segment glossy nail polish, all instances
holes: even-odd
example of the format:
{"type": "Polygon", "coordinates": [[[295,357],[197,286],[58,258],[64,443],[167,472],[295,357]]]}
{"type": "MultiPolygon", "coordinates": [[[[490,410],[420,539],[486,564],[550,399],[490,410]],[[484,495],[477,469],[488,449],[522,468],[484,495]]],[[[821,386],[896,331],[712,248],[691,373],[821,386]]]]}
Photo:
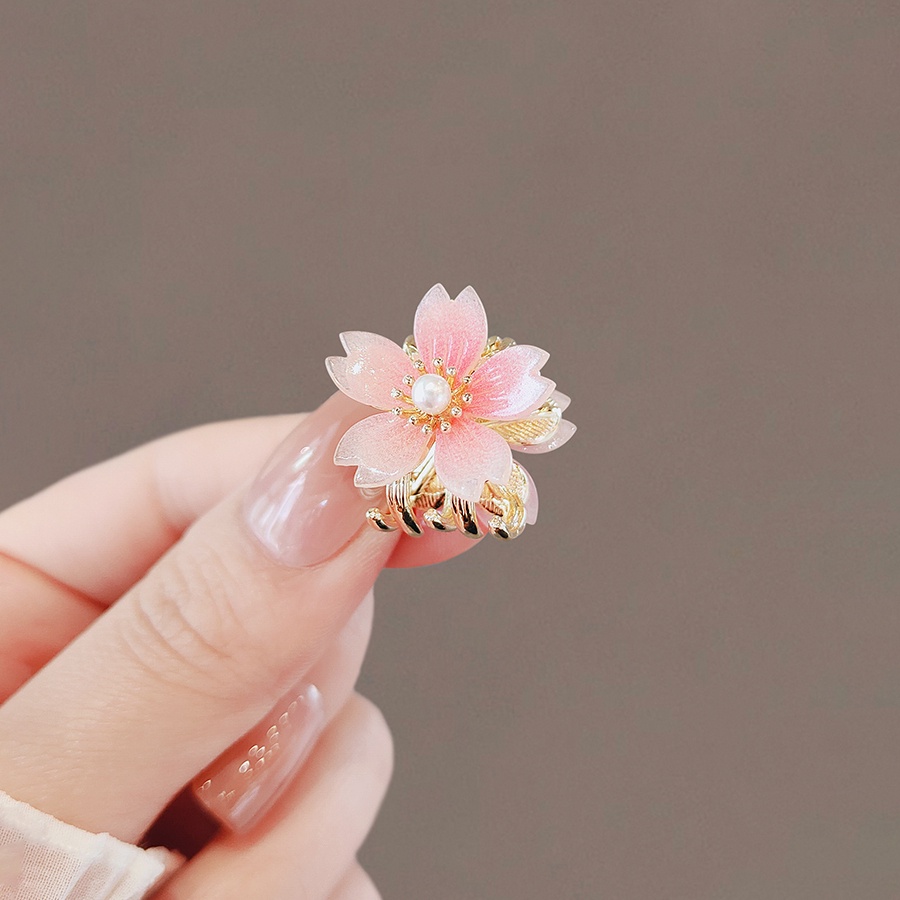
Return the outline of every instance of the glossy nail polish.
{"type": "Polygon", "coordinates": [[[321,693],[314,685],[306,684],[295,689],[284,698],[260,724],[206,769],[194,782],[194,794],[216,818],[232,830],[240,832],[249,830],[268,812],[305,762],[325,724],[325,716],[321,693]]]}
{"type": "Polygon", "coordinates": [[[251,488],[245,500],[245,516],[250,528],[273,559],[284,565],[295,567],[311,566],[331,556],[347,543],[363,523],[365,510],[373,504],[354,486],[352,471],[334,464],[333,458],[335,447],[348,428],[372,411],[340,394],[335,394],[313,413],[308,416],[277,450],[251,488]]]}

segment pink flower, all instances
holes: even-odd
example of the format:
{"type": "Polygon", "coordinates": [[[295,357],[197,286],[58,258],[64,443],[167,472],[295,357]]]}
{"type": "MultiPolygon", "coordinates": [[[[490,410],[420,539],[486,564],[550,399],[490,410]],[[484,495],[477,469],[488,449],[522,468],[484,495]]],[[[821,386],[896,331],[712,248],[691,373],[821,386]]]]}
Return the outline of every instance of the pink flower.
{"type": "Polygon", "coordinates": [[[360,487],[384,486],[413,471],[433,445],[435,471],[446,490],[461,499],[478,503],[486,481],[505,486],[512,471],[511,445],[526,452],[545,452],[562,445],[574,432],[575,426],[559,418],[569,399],[555,391],[555,383],[539,374],[549,355],[535,346],[521,345],[488,348],[487,320],[481,301],[470,285],[453,300],[439,283],[430,289],[418,306],[414,327],[415,351],[409,353],[389,339],[367,332],[345,332],[340,337],[348,356],[327,358],[326,366],[337,387],[354,400],[384,411],[355,423],[342,438],[334,454],[337,465],[357,465],[354,481],[360,487]],[[511,423],[528,418],[549,400],[557,413],[553,429],[537,443],[521,444],[511,423]]]}

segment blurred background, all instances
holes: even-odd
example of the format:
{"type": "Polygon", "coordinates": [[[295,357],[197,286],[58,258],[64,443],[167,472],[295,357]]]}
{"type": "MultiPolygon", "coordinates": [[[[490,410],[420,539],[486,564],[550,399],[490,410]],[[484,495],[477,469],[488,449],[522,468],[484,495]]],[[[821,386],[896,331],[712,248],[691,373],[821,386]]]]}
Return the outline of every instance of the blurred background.
{"type": "Polygon", "coordinates": [[[619,900],[865,900],[900,896],[899,397],[900,379],[900,17],[895,3],[762,0],[451,2],[50,2],[29,0],[0,7],[0,503],[8,504],[73,470],[171,430],[213,419],[314,408],[333,389],[322,365],[344,329],[372,330],[403,341],[422,293],[439,280],[454,294],[471,282],[485,301],[492,331],[549,349],[547,373],[574,399],[569,415],[581,430],[564,450],[526,461],[541,488],[541,521],[508,547],[489,542],[438,568],[387,572],[379,584],[376,631],[361,687],[382,706],[397,738],[396,781],[362,859],[387,898],[615,898],[619,900]]]}

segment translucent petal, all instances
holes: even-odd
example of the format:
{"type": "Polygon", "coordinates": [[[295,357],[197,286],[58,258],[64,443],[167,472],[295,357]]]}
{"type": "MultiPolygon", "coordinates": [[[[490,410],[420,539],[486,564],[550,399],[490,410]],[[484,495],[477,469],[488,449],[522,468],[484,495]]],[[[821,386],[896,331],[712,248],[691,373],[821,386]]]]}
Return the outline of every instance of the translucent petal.
{"type": "Polygon", "coordinates": [[[468,418],[462,418],[453,422],[450,432],[435,432],[435,465],[438,477],[449,491],[463,499],[476,502],[480,499],[484,483],[490,481],[506,485],[511,473],[512,457],[509,446],[503,438],[488,428],[468,418]]]}
{"type": "Polygon", "coordinates": [[[347,353],[347,357],[329,357],[325,360],[328,372],[340,390],[358,402],[381,409],[390,409],[400,404],[389,395],[393,388],[404,389],[403,380],[404,375],[417,375],[409,358],[397,344],[380,335],[364,332],[345,332],[340,335],[341,341],[347,353]]]}
{"type": "Polygon", "coordinates": [[[429,438],[422,433],[421,429],[390,413],[382,413],[368,417],[353,425],[342,437],[335,451],[334,460],[337,465],[358,465],[354,481],[359,487],[373,487],[385,485],[413,470],[423,457],[429,438]]]}
{"type": "Polygon", "coordinates": [[[571,402],[571,398],[567,395],[558,390],[554,390],[550,398],[559,408],[561,412],[564,412],[569,406],[571,402]]]}
{"type": "Polygon", "coordinates": [[[465,288],[455,299],[451,299],[442,285],[437,284],[428,291],[418,306],[415,318],[414,333],[417,349],[428,370],[433,371],[432,359],[441,358],[446,366],[456,367],[460,377],[468,373],[480,356],[486,344],[488,335],[486,314],[477,293],[471,286],[465,288]]]}
{"type": "Polygon", "coordinates": [[[474,373],[471,386],[473,398],[467,410],[478,418],[499,421],[513,420],[533,411],[551,395],[555,388],[554,382],[539,375],[540,367],[549,359],[549,354],[537,347],[526,345],[514,345],[487,359],[474,373]]]}
{"type": "Polygon", "coordinates": [[[560,421],[556,434],[550,439],[542,443],[516,447],[517,452],[533,454],[547,453],[560,447],[568,441],[574,434],[577,429],[573,423],[564,419],[560,421]]]}

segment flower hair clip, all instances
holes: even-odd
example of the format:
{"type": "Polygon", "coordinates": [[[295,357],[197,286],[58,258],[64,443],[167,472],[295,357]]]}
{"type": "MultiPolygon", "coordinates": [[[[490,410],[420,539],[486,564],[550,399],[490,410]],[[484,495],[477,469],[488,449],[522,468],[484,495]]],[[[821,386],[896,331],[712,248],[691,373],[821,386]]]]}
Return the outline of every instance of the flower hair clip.
{"type": "Polygon", "coordinates": [[[570,400],[539,372],[550,355],[539,348],[488,335],[486,313],[473,287],[466,287],[454,300],[439,283],[428,291],[416,310],[413,335],[401,347],[387,338],[367,332],[346,332],[340,335],[347,357],[328,357],[325,365],[338,388],[354,400],[383,411],[360,420],[345,433],[335,450],[334,463],[357,467],[353,483],[377,497],[383,487],[385,511],[376,506],[366,512],[367,521],[380,530],[420,535],[426,526],[439,531],[459,530],[474,538],[488,532],[501,539],[515,538],[537,517],[537,493],[528,472],[512,458],[511,450],[540,454],[558,448],[572,436],[576,426],[561,417],[570,400]]]}

